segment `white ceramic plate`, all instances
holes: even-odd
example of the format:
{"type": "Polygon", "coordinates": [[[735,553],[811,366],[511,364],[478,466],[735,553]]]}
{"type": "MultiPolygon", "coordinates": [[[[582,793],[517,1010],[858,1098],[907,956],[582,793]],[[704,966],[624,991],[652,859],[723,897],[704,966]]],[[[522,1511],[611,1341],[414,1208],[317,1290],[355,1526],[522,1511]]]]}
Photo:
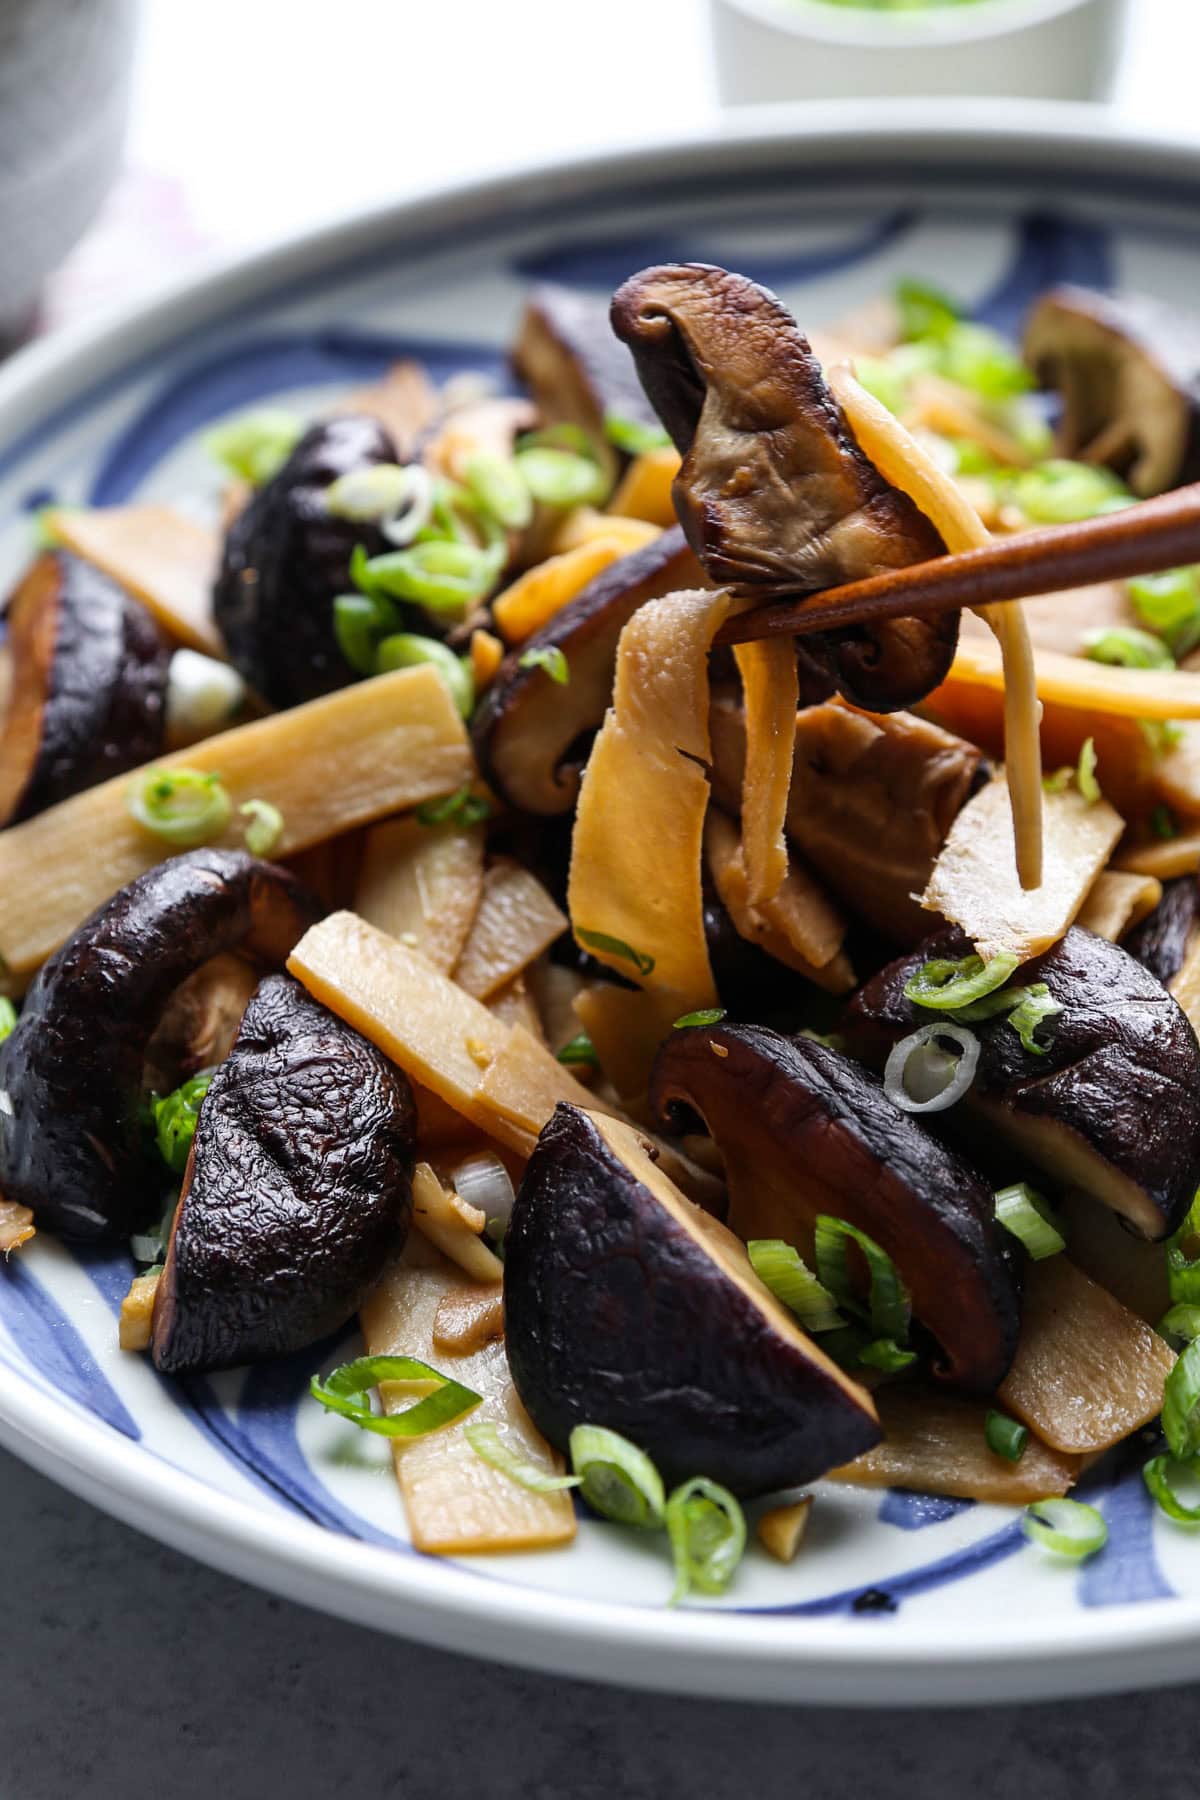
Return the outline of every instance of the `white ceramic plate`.
{"type": "MultiPolygon", "coordinates": [[[[245,1579],[385,1630],[545,1669],[693,1693],[869,1704],[1031,1698],[1196,1677],[1200,1672],[1200,1541],[1153,1517],[1135,1467],[1099,1480],[1094,1497],[1109,1518],[1110,1547],[1081,1569],[1057,1566],[1023,1542],[1014,1516],[1000,1508],[836,1489],[822,1492],[808,1546],[790,1569],[751,1554],[726,1601],[669,1611],[662,1548],[592,1521],[569,1552],[446,1563],[411,1552],[384,1445],[357,1436],[302,1397],[315,1359],[174,1385],[116,1347],[115,1310],[130,1275],[126,1260],[38,1241],[0,1268],[0,1442],[113,1514],[245,1579]],[[884,1594],[886,1611],[854,1604],[866,1589],[884,1594]]],[[[873,106],[870,126],[836,109],[758,119],[724,136],[521,173],[350,222],[243,263],[99,330],[39,345],[0,372],[0,578],[14,577],[29,552],[25,510],[52,494],[63,502],[157,495],[211,508],[215,481],[193,439],[207,419],[264,397],[319,402],[411,351],[443,374],[463,366],[499,369],[526,283],[538,274],[604,291],[642,264],[681,256],[726,261],[777,287],[804,322],[824,321],[909,271],[948,285],[1000,325],[1014,326],[1029,297],[1055,278],[1131,283],[1193,306],[1200,283],[1200,150],[1121,133],[1089,111],[921,106],[873,106]]]]}

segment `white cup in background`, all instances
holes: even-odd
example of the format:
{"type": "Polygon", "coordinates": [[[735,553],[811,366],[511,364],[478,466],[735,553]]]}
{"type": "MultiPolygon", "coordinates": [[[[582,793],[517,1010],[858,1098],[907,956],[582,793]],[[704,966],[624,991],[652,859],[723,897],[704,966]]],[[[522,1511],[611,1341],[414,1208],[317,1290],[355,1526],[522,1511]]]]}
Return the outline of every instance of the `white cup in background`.
{"type": "Polygon", "coordinates": [[[854,96],[911,95],[1012,95],[1042,98],[1087,99],[1104,97],[1112,83],[1124,28],[1126,0],[979,0],[969,5],[889,12],[825,4],[825,0],[709,0],[719,95],[725,104],[854,96]]]}

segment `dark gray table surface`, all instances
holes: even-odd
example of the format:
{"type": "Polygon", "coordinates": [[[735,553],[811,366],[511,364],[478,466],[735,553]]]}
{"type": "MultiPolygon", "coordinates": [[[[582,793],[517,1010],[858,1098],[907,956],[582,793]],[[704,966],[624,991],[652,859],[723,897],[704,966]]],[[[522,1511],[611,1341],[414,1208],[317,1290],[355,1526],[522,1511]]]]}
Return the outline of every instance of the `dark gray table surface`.
{"type": "Polygon", "coordinates": [[[345,1793],[366,1800],[644,1800],[776,1800],[861,1795],[870,1800],[1107,1800],[1142,1792],[1162,1800],[1195,1796],[1197,1688],[1016,1709],[875,1713],[752,1706],[642,1695],[511,1671],[392,1640],[318,1615],[217,1575],[102,1515],[0,1452],[0,1532],[4,1546],[0,1610],[0,1800],[86,1800],[149,1795],[160,1800],[314,1800],[345,1793]]]}

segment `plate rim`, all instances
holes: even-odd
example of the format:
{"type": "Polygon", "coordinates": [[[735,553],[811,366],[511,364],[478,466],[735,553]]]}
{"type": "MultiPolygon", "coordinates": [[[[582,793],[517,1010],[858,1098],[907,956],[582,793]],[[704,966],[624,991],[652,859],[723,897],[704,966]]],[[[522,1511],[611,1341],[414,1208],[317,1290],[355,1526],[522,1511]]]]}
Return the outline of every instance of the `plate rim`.
{"type": "MultiPolygon", "coordinates": [[[[564,1674],[693,1695],[853,1705],[946,1705],[1038,1699],[1184,1681],[1200,1676],[1200,1599],[1117,1606],[1062,1618],[1047,1625],[989,1625],[986,1646],[959,1626],[907,1620],[902,1638],[873,1621],[630,1608],[478,1577],[436,1559],[397,1555],[286,1514],[263,1511],[117,1437],[65,1398],[53,1401],[17,1373],[0,1366],[0,1444],[32,1466],[127,1524],[234,1576],[338,1616],[444,1648],[564,1674]]],[[[683,176],[747,177],[795,158],[864,166],[897,151],[944,165],[957,153],[1002,153],[1007,167],[1094,168],[1120,148],[1122,176],[1200,191],[1200,142],[1137,124],[1088,103],[872,100],[868,119],[854,101],[763,108],[609,149],[531,159],[481,179],[451,181],[308,228],[180,278],[149,299],[126,304],[20,351],[0,372],[0,444],[20,443],[35,424],[179,338],[268,291],[461,222],[553,206],[587,195],[603,200],[630,179],[650,190],[683,176]]]]}

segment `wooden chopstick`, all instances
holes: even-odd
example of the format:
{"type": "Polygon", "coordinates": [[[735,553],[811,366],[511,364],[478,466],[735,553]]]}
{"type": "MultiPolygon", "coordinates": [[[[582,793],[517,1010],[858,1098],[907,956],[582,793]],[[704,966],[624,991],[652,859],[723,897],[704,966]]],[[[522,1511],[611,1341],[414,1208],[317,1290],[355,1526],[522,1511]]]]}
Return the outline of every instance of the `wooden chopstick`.
{"type": "Polygon", "coordinates": [[[976,607],[1160,571],[1200,561],[1200,487],[1200,482],[1099,517],[1000,539],[986,547],[909,566],[801,598],[771,603],[728,620],[715,637],[718,647],[786,635],[801,636],[904,616],[924,616],[966,607],[976,607]]]}

